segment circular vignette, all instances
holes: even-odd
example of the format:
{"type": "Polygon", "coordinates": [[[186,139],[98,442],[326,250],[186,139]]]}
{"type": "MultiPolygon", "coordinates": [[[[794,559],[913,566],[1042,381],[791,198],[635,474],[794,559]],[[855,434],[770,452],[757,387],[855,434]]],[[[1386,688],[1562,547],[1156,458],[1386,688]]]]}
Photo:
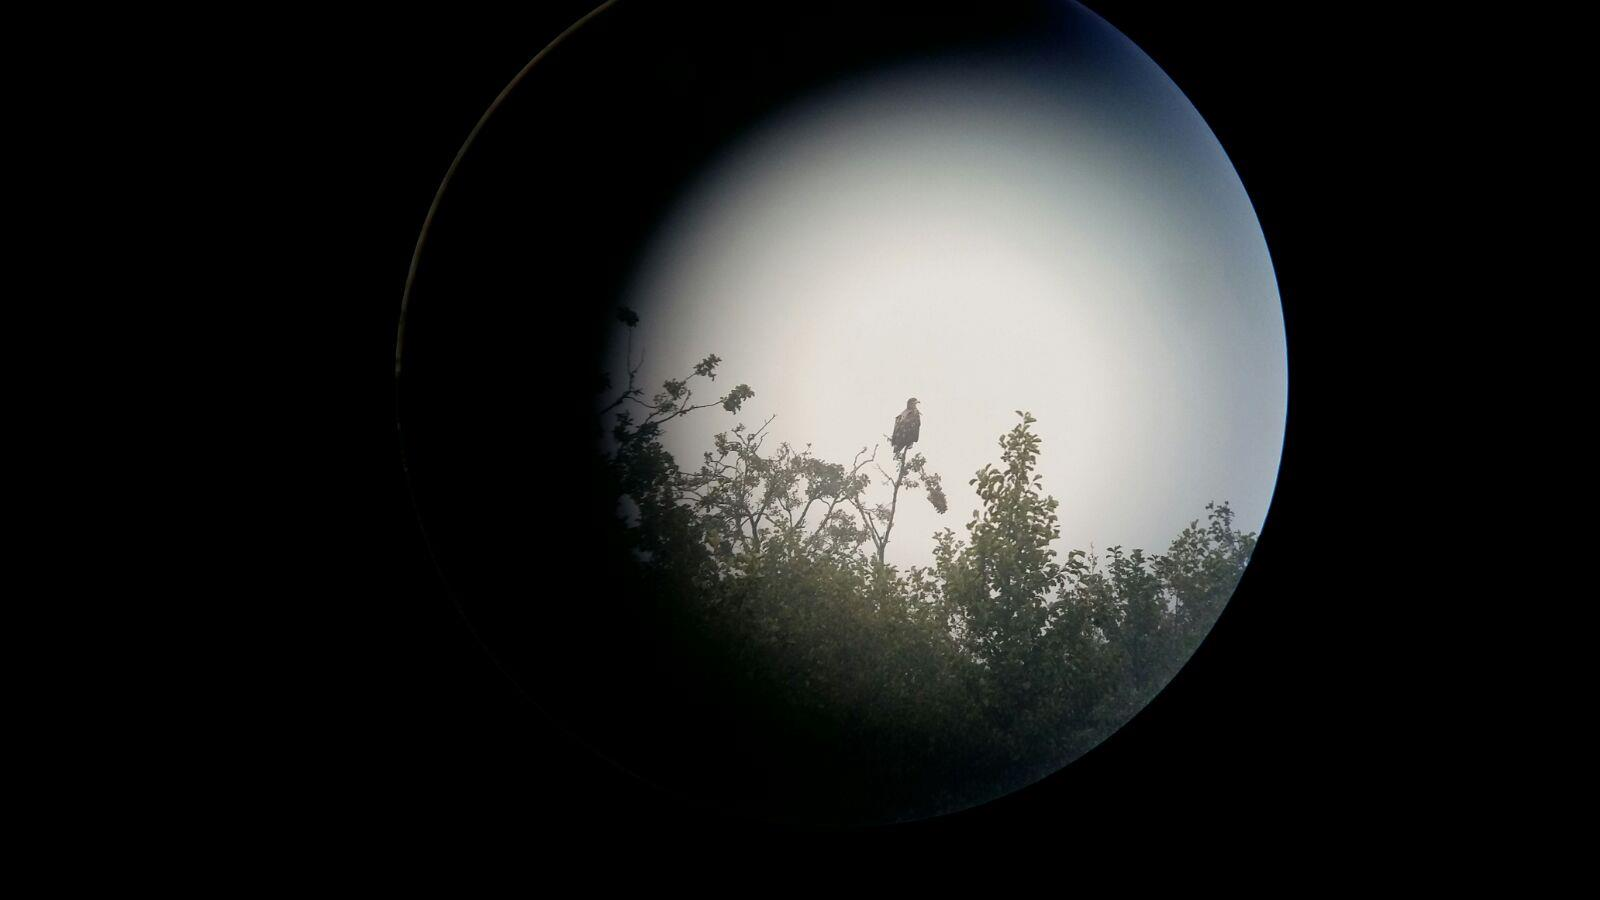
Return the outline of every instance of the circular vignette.
{"type": "MultiPolygon", "coordinates": [[[[617,449],[637,437],[613,433],[609,447],[604,436],[597,443],[567,438],[582,429],[549,427],[521,432],[502,423],[484,424],[528,402],[527,398],[542,398],[548,422],[577,423],[585,414],[585,404],[547,397],[556,390],[547,379],[530,378],[504,360],[517,355],[519,344],[505,335],[556,333],[567,337],[561,347],[519,345],[524,359],[540,360],[537,370],[565,374],[595,360],[605,360],[607,347],[622,347],[622,370],[633,371],[627,342],[607,342],[606,326],[631,337],[643,333],[656,322],[696,318],[677,314],[692,308],[699,299],[684,300],[705,285],[672,270],[674,265],[717,258],[714,239],[710,245],[704,243],[704,234],[717,238],[719,233],[770,235],[771,227],[736,219],[707,225],[708,211],[738,206],[728,198],[752,198],[774,181],[761,173],[766,169],[799,170],[785,162],[751,163],[761,156],[748,148],[763,147],[780,155],[806,146],[805,129],[794,126],[796,109],[810,109],[813,135],[818,131],[852,146],[850,134],[878,135],[897,111],[913,110],[909,117],[916,121],[918,108],[936,118],[968,102],[975,110],[987,109],[982,102],[973,102],[972,79],[988,79],[997,83],[1007,80],[993,71],[981,70],[984,41],[1013,41],[1007,47],[1040,49],[1015,35],[1019,23],[1042,21],[1059,29],[1051,37],[1081,55],[1065,54],[1065,59],[1045,56],[1032,62],[1045,67],[1065,66],[1061,71],[1090,71],[1107,64],[1101,56],[1130,51],[1151,69],[1143,77],[1166,76],[1109,26],[1074,4],[1024,4],[1034,10],[1054,12],[1043,20],[1030,20],[1026,14],[999,24],[993,31],[974,40],[954,40],[936,26],[900,44],[886,67],[869,52],[852,54],[848,47],[810,75],[810,81],[780,75],[781,64],[757,71],[767,81],[709,103],[711,110],[676,108],[671,112],[640,116],[654,125],[662,122],[688,123],[674,139],[694,146],[655,170],[631,180],[619,175],[618,160],[634,162],[638,159],[604,152],[595,153],[598,161],[588,159],[590,179],[572,175],[557,201],[542,193],[548,208],[562,213],[548,213],[564,225],[576,223],[569,234],[552,238],[550,232],[521,226],[506,230],[506,234],[495,233],[500,228],[517,219],[513,203],[494,197],[486,185],[498,182],[478,174],[478,182],[463,189],[467,199],[457,203],[456,222],[469,220],[472,214],[484,214],[473,240],[457,239],[438,254],[448,261],[437,268],[452,275],[441,279],[442,284],[454,277],[456,306],[464,305],[463,297],[482,296],[497,311],[531,285],[559,283],[561,289],[582,297],[584,303],[575,298],[565,298],[563,310],[543,309],[540,316],[522,311],[512,318],[512,325],[466,324],[471,318],[468,314],[454,321],[436,305],[434,323],[444,335],[421,366],[403,365],[408,357],[407,332],[419,310],[413,308],[413,294],[423,274],[424,252],[453,188],[478,171],[462,163],[482,147],[479,138],[508,118],[502,110],[516,106],[519,88],[527,87],[527,75],[543,60],[547,65],[568,65],[565,84],[578,83],[572,74],[585,71],[581,64],[553,58],[557,49],[615,5],[615,0],[598,6],[544,49],[499,94],[462,145],[428,211],[409,271],[403,300],[402,324],[396,347],[397,419],[405,452],[408,482],[411,484],[419,518],[442,577],[450,587],[460,612],[502,670],[584,746],[649,782],[766,819],[832,823],[904,821],[959,810],[1012,792],[1072,762],[1143,708],[1186,660],[1225,604],[1253,546],[1254,533],[1234,528],[1231,516],[1213,517],[1207,527],[1181,531],[1180,538],[1204,550],[1193,562],[1222,566],[1231,581],[1208,586],[1203,608],[1187,625],[1181,624],[1176,609],[1193,609],[1203,604],[1175,598],[1179,590],[1173,583],[1162,584],[1172,621],[1164,625],[1170,632],[1187,631],[1178,649],[1166,648],[1164,662],[1148,665],[1133,681],[1103,688],[1118,706],[1100,713],[1074,712],[1076,733],[1059,727],[1067,712],[1038,713],[1036,699],[1022,695],[1034,690],[1031,677],[1010,682],[1029,685],[1020,694],[1014,688],[972,687],[986,681],[1007,679],[984,674],[961,676],[939,669],[944,663],[929,657],[911,664],[920,674],[935,673],[948,682],[943,689],[950,698],[973,690],[992,692],[981,708],[952,711],[918,707],[917,691],[905,689],[884,709],[873,709],[881,701],[878,695],[862,694],[858,685],[822,699],[818,709],[815,695],[796,694],[783,685],[795,673],[796,657],[791,650],[774,650],[771,646],[756,653],[756,660],[728,648],[748,638],[747,622],[713,621],[717,614],[698,609],[678,620],[673,602],[695,600],[678,589],[678,597],[669,597],[647,584],[655,584],[663,570],[651,568],[650,550],[641,557],[638,538],[629,534],[643,527],[637,501],[632,511],[623,509],[620,529],[616,505],[595,514],[594,489],[616,489],[614,466],[561,468],[577,454],[599,446],[616,462],[617,449]],[[612,574],[619,580],[610,597],[646,598],[644,611],[548,610],[539,616],[522,609],[510,597],[539,595],[554,590],[549,584],[529,583],[527,574],[517,574],[508,559],[534,567],[554,558],[578,562],[577,568],[612,574]],[[530,507],[570,520],[565,526],[570,532],[542,553],[519,548],[539,539],[524,525],[501,527],[518,519],[519,513],[489,496],[497,488],[542,500],[530,507]],[[552,246],[573,252],[546,251],[543,258],[560,259],[572,268],[565,278],[542,272],[537,278],[515,273],[502,257],[515,255],[515,248],[552,246]],[[875,114],[870,108],[845,111],[843,124],[836,111],[818,110],[814,100],[820,93],[890,97],[889,116],[875,114]],[[885,746],[912,743],[949,744],[950,735],[959,732],[951,722],[984,731],[979,745],[944,746],[929,752],[917,751],[908,767],[906,754],[895,755],[881,750],[885,746]],[[616,223],[595,217],[588,207],[599,206],[615,212],[633,204],[641,209],[616,230],[626,235],[614,241],[607,229],[616,223]],[[574,672],[590,672],[596,659],[618,664],[619,670],[579,684],[571,676],[574,672]],[[546,482],[528,483],[516,473],[519,466],[561,477],[565,483],[553,487],[546,482]],[[919,774],[909,782],[883,789],[887,773],[920,766],[919,774]],[[734,760],[718,753],[717,746],[759,747],[752,759],[734,760]],[[941,82],[939,90],[919,100],[905,81],[941,82]],[[407,398],[407,380],[417,378],[417,370],[436,380],[416,395],[407,398]],[[629,722],[620,723],[599,711],[625,706],[629,722]],[[1051,747],[1046,750],[1017,745],[994,749],[1008,742],[1025,744],[1044,739],[1051,747]],[[672,709],[674,703],[684,703],[684,697],[713,709],[672,709]],[[411,428],[405,425],[408,399],[413,410],[423,410],[411,428]],[[1019,724],[1017,719],[1042,716],[1055,725],[1019,724]],[[463,402],[473,391],[492,384],[492,398],[477,396],[463,402]],[[728,677],[733,671],[749,678],[753,685],[728,686],[739,679],[728,677]],[[559,636],[560,646],[533,639],[538,634],[559,636]],[[640,309],[625,308],[617,323],[619,301],[628,300],[640,309]],[[660,746],[663,734],[672,734],[679,746],[660,746]],[[649,680],[648,675],[662,679],[646,692],[639,685],[649,680]],[[906,726],[906,720],[932,720],[942,724],[906,726]],[[444,526],[457,532],[440,538],[441,523],[458,523],[444,526]],[[616,185],[594,177],[596,173],[615,176],[616,185]],[[650,700],[626,696],[630,691],[648,693],[650,700]],[[616,574],[638,563],[644,567],[631,573],[616,574]],[[458,437],[467,450],[447,446],[458,437]],[[685,217],[697,221],[698,229],[682,224],[685,217]],[[467,374],[447,375],[453,364],[467,374]],[[668,289],[654,290],[650,284],[667,282],[668,289]],[[483,473],[501,473],[501,484],[483,473]],[[436,473],[453,469],[457,476],[442,476],[436,473]],[[856,720],[863,714],[871,721],[866,726],[856,720]],[[565,680],[562,687],[552,691],[549,685],[565,680]],[[839,733],[850,732],[847,740],[838,740],[839,733]],[[584,282],[596,281],[598,286],[585,288],[584,282]],[[1015,736],[1032,729],[1025,740],[1015,736]],[[996,726],[993,718],[1010,719],[996,726]],[[884,70],[900,74],[883,78],[884,70]],[[1092,725],[1083,716],[1098,717],[1092,725]],[[574,510],[590,510],[590,514],[572,513],[574,510]],[[593,192],[573,186],[589,185],[593,192]],[[418,477],[423,470],[434,474],[418,477]],[[585,546],[588,541],[604,546],[585,546]]],[[[1171,199],[1185,192],[1159,177],[1141,182],[1138,176],[1184,168],[1177,164],[1134,159],[1118,152],[1114,141],[1092,153],[1103,164],[1117,166],[1118,184],[1136,186],[1096,199],[1105,215],[1141,208],[1145,215],[1107,230],[1122,237],[1137,236],[1149,223],[1175,210],[1193,212],[1214,207],[1215,193],[1195,189],[1180,204],[1171,199]],[[1137,185],[1143,184],[1148,196],[1138,195],[1137,185]]],[[[971,446],[940,448],[957,475],[974,471],[976,465],[963,465],[975,446],[992,444],[997,432],[1020,440],[1012,448],[1024,446],[1043,432],[1047,447],[1064,442],[1064,434],[1047,432],[1047,417],[1036,428],[1031,414],[1013,426],[984,418],[994,411],[968,409],[967,425],[951,429],[960,402],[935,402],[943,416],[944,434],[967,433],[979,435],[971,446]]],[[[677,74],[681,90],[675,95],[671,86],[657,91],[672,100],[722,82],[728,71],[751,60],[737,49],[719,45],[724,57],[690,55],[686,64],[683,56],[667,52],[651,59],[658,73],[677,74]]],[[[1272,303],[1278,302],[1264,243],[1236,174],[1205,125],[1168,79],[1164,83],[1179,102],[1179,113],[1192,116],[1185,126],[1211,141],[1205,149],[1215,151],[1239,195],[1227,199],[1237,213],[1240,201],[1254,226],[1261,259],[1245,260],[1255,265],[1254,275],[1269,286],[1272,303]]],[[[868,333],[874,327],[891,333],[918,313],[917,303],[926,301],[926,293],[919,298],[902,297],[890,309],[872,311],[872,304],[848,297],[835,305],[853,326],[851,333],[868,333]],[[861,321],[859,313],[866,308],[872,315],[861,321]]],[[[1132,344],[1146,348],[1140,352],[1150,357],[1150,346],[1181,345],[1182,338],[1165,328],[1173,312],[1149,312],[1126,321],[1098,322],[1102,332],[1127,333],[1132,344]]],[[[595,126],[604,135],[629,134],[627,124],[609,126],[613,131],[603,131],[606,123],[597,120],[595,109],[614,110],[627,104],[606,105],[593,102],[597,95],[615,100],[633,96],[625,91],[605,95],[614,85],[596,87],[595,82],[584,82],[585,100],[568,105],[542,121],[595,126]]],[[[1132,603],[1140,598],[1117,594],[1118,589],[1093,580],[1096,569],[1071,568],[1091,564],[1066,552],[1069,574],[1049,586],[1055,591],[1063,590],[1072,578],[1076,598],[1088,598],[1095,591],[1110,592],[1097,600],[1118,610],[1119,621],[1126,622],[1132,603]]],[[[1047,166],[1052,137],[1031,132],[1018,137],[1017,127],[1026,133],[1041,111],[1060,98],[1034,97],[1025,101],[1012,98],[1000,106],[1014,110],[1033,102],[1041,105],[1011,122],[1011,137],[998,142],[1001,149],[1033,146],[1031,163],[1047,166]]],[[[856,646],[826,622],[783,619],[782,626],[823,647],[842,639],[848,645],[841,653],[869,658],[886,649],[905,649],[882,634],[856,646]]],[[[1181,243],[1175,236],[1161,244],[1167,281],[1194,284],[1221,277],[1205,270],[1207,245],[1181,252],[1172,250],[1181,243]]],[[[526,153],[520,160],[524,174],[506,166],[506,157],[518,155],[482,150],[479,159],[489,159],[481,168],[502,178],[509,185],[506,196],[532,197],[526,172],[540,168],[528,162],[526,153]]],[[[961,146],[962,129],[925,129],[918,139],[934,150],[932,163],[921,160],[925,167],[938,165],[940,153],[951,152],[971,163],[971,154],[986,152],[981,140],[976,148],[961,146]]],[[[865,434],[899,410],[903,397],[886,406],[881,397],[861,402],[860,419],[845,430],[865,434]]],[[[856,186],[880,186],[891,179],[904,157],[893,142],[876,154],[886,162],[882,168],[857,177],[856,186]]],[[[1146,385],[1141,397],[1157,396],[1175,384],[1194,385],[1193,371],[1178,368],[1146,385]]],[[[930,391],[893,383],[893,378],[881,373],[851,380],[881,387],[890,395],[921,394],[926,402],[930,391]]],[[[808,183],[803,171],[798,192],[764,200],[768,207],[791,205],[794,196],[807,196],[807,185],[828,184],[830,173],[812,176],[808,183]]],[[[955,330],[964,336],[979,334],[981,320],[961,321],[959,303],[947,302],[941,315],[959,325],[955,330]]],[[[889,556],[889,545],[867,535],[881,560],[902,570],[932,562],[889,556]]],[[[847,210],[832,217],[818,213],[813,231],[825,236],[838,233],[837,223],[857,221],[847,210]]],[[[688,439],[673,458],[694,458],[686,454],[690,446],[705,446],[716,435],[685,430],[671,435],[673,439],[688,439]]],[[[880,238],[929,221],[925,216],[904,216],[879,227],[880,238]]],[[[686,347],[672,347],[671,334],[665,356],[680,368],[712,357],[688,357],[686,347]]],[[[1005,179],[1029,166],[1030,160],[1013,158],[999,169],[998,184],[1004,188],[1005,179]]],[[[1028,290],[1048,292],[1050,277],[1022,279],[1012,286],[1020,293],[1028,290]]],[[[957,271],[971,282],[994,278],[997,270],[1005,270],[1008,261],[1002,259],[983,272],[957,271]]],[[[749,340],[750,329],[741,332],[737,327],[715,336],[740,347],[753,346],[749,340]]],[[[958,167],[946,178],[947,186],[970,186],[974,169],[958,167]]],[[[506,143],[527,151],[532,145],[509,124],[500,132],[506,143]]],[[[1116,479],[1090,477],[1068,494],[1081,498],[1101,484],[1114,483],[1116,479]]],[[[557,171],[578,170],[583,151],[561,155],[561,151],[544,148],[570,165],[550,168],[557,171]]],[[[887,472],[885,486],[897,497],[911,457],[903,457],[898,479],[887,472]]],[[[1051,498],[1041,490],[1040,504],[1027,515],[1055,516],[1051,527],[1060,527],[1060,517],[1043,502],[1051,498]]],[[[1261,479],[1267,485],[1251,521],[1259,523],[1264,518],[1273,476],[1261,479]]],[[[880,209],[894,210],[909,194],[871,198],[880,209]]],[[[857,626],[867,619],[850,619],[861,614],[861,608],[833,607],[832,612],[857,626]]],[[[1103,354],[1101,369],[1089,368],[1074,374],[1079,382],[1105,368],[1118,356],[1114,352],[1103,354]]],[[[1099,97],[1100,112],[1125,108],[1115,93],[1099,97]]],[[[547,128],[547,132],[581,143],[590,132],[547,128]]],[[[1109,180],[1090,177],[1076,187],[1078,199],[1109,180]]],[[[945,597],[969,621],[976,615],[971,602],[945,597]]],[[[960,397],[957,382],[945,380],[935,398],[960,397]]],[[[1149,556],[1136,556],[1132,573],[1151,576],[1149,556]]],[[[926,466],[913,470],[914,487],[926,487],[926,474],[939,475],[926,466]]],[[[1019,208],[1020,198],[1006,195],[991,205],[1006,210],[1019,208]]],[[[1011,550],[1044,553],[1055,540],[1015,547],[1011,550]]],[[[875,670],[867,680],[875,689],[893,690],[884,686],[891,681],[875,670]]],[[[850,267],[852,275],[872,274],[879,289],[888,283],[882,273],[865,273],[860,264],[850,267]]],[[[779,396],[794,406],[805,406],[807,398],[791,392],[786,397],[779,381],[779,396]]],[[[832,385],[819,393],[826,398],[838,398],[850,385],[832,385]]],[[[925,292],[950,281],[948,278],[928,278],[917,287],[925,292]]],[[[978,522],[997,520],[1008,513],[999,507],[988,509],[978,522]]],[[[1281,449],[1281,414],[1276,424],[1268,423],[1267,432],[1276,430],[1274,453],[1281,449]]],[[[827,438],[838,445],[830,458],[845,459],[844,437],[827,438]]],[[[1282,363],[1282,316],[1275,322],[1278,359],[1282,363]]],[[[872,531],[871,503],[860,515],[863,531],[872,531]]],[[[1010,416],[1012,403],[1004,399],[993,404],[1002,416],[1010,416]]],[[[989,250],[1002,256],[1017,240],[999,242],[989,250]]],[[[918,259],[910,268],[937,268],[937,259],[918,259]]],[[[931,459],[936,446],[933,430],[922,442],[931,459]]],[[[971,201],[961,208],[984,215],[981,201],[971,201]]],[[[776,245],[803,243],[818,238],[786,237],[776,245]]],[[[676,380],[669,370],[642,384],[676,380]]],[[[820,359],[806,371],[827,371],[830,360],[820,359]]],[[[772,393],[764,386],[757,389],[752,407],[772,393]]],[[[1037,358],[1047,355],[1049,347],[1035,347],[1026,356],[1037,358]]],[[[1232,333],[1228,322],[1211,326],[1214,333],[1232,333]]],[[[1202,352],[1194,362],[1203,371],[1211,358],[1202,352]]],[[[961,240],[945,245],[933,257],[946,256],[961,240]]],[[[590,135],[587,150],[603,147],[603,140],[590,135]]],[[[867,596],[855,587],[841,590],[859,600],[867,596]]],[[[807,460],[805,465],[834,463],[818,455],[807,460]]],[[[1134,653],[1132,642],[1116,650],[1125,658],[1134,653]]],[[[1029,260],[1011,260],[1012,269],[1027,269],[1029,260]]],[[[1083,626],[1088,632],[1106,632],[1103,623],[1083,626]]],[[[954,570],[938,575],[947,590],[954,570]]],[[[781,309],[794,310],[802,305],[800,300],[781,305],[781,309]]],[[[1123,290],[1123,299],[1140,296],[1137,289],[1123,290]]],[[[725,407],[730,393],[712,395],[725,407]]],[[[1107,420],[1095,426],[1103,431],[1115,429],[1107,420]]],[[[1049,329],[1028,329],[1032,335],[1049,334],[1049,329]]],[[[1160,468],[1164,461],[1155,459],[1145,469],[1160,468]]],[[[910,528],[905,519],[899,522],[901,536],[910,528]]],[[[644,71],[648,66],[635,60],[633,71],[644,71]]],[[[900,537],[893,550],[906,546],[907,537],[900,537]]],[[[922,372],[930,371],[926,364],[908,367],[922,372]]],[[[1102,287],[1114,276],[1101,272],[1102,287]]],[[[993,358],[1002,352],[992,347],[985,352],[993,358]]],[[[1121,555],[1110,564],[1128,566],[1121,555]]],[[[1118,525],[1125,533],[1134,527],[1126,522],[1118,525]]],[[[1093,459],[1082,470],[1094,474],[1093,459]]],[[[992,121],[984,134],[998,133],[992,121]]],[[[1190,223],[1185,232],[1204,231],[1190,223]]],[[[709,279],[713,289],[729,289],[709,279]]],[[[671,157],[671,150],[657,149],[662,156],[671,157]]],[[[809,421],[813,427],[823,421],[815,416],[809,421]]],[[[865,356],[868,350],[857,348],[852,353],[865,356]]],[[[737,312],[737,305],[725,307],[724,312],[737,312]]],[[[1109,379],[1108,384],[1125,384],[1125,380],[1109,379]]],[[[1110,501],[1100,500],[1102,508],[1111,509],[1110,501]]],[[[1093,313],[1079,310],[1087,322],[1093,313]]],[[[715,31],[706,43],[717,44],[715,31]]],[[[1128,252],[1134,258],[1141,256],[1136,248],[1128,252]]],[[[1038,410],[1036,402],[1020,403],[1038,410]]],[[[1168,493],[1158,486],[1151,494],[1168,493]]],[[[808,436],[795,434],[796,444],[808,436]]],[[[725,325],[725,316],[711,317],[725,325]]],[[[596,410],[589,402],[587,412],[592,415],[596,410]]],[[[1161,613],[1147,609],[1144,612],[1160,617],[1161,613]]],[[[1083,352],[1068,355],[1082,360],[1083,352]]],[[[687,370],[678,373],[692,376],[697,373],[687,370]]],[[[837,662],[831,674],[841,673],[837,662]]],[[[1084,698],[1072,700],[1081,708],[1084,698]]],[[[1192,395],[1203,401],[1207,393],[1192,395]]],[[[1286,380],[1277,379],[1285,392],[1286,380]]],[[[1015,92],[1016,83],[1004,87],[1015,92]]],[[[622,114],[614,118],[632,121],[622,114]]],[[[950,275],[950,272],[935,272],[936,275],[950,275]]],[[[730,411],[742,405],[734,402],[730,411]]],[[[954,488],[959,479],[948,482],[954,488]]]]}

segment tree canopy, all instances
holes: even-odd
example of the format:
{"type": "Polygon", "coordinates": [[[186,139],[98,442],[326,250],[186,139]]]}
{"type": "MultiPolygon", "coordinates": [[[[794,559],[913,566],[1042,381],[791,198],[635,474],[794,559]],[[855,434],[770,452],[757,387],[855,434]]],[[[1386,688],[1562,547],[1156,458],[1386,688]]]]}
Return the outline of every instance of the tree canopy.
{"type": "MultiPolygon", "coordinates": [[[[933,563],[902,570],[883,561],[888,541],[921,538],[892,532],[901,495],[919,491],[942,514],[948,509],[942,481],[921,451],[880,463],[877,447],[865,443],[849,462],[820,459],[807,447],[769,441],[770,419],[754,427],[735,420],[697,460],[683,465],[661,445],[662,427],[685,414],[736,415],[755,391],[743,384],[698,403],[695,394],[717,378],[720,359],[712,354],[647,399],[632,366],[625,388],[600,404],[610,429],[598,459],[606,501],[619,511],[606,521],[628,615],[646,620],[652,671],[621,678],[617,708],[641,722],[632,734],[635,766],[661,779],[699,787],[725,802],[771,818],[851,822],[900,820],[947,812],[995,798],[1060,768],[1101,742],[1153,698],[1196,649],[1222,610],[1247,565],[1256,537],[1236,530],[1227,503],[1211,504],[1161,552],[1059,550],[1058,504],[1035,471],[1044,446],[1027,411],[998,442],[999,457],[969,479],[980,503],[963,527],[931,534],[933,563]],[[670,719],[676,732],[670,750],[657,730],[670,719]]],[[[639,319],[625,309],[619,317],[631,333],[639,319]]]]}

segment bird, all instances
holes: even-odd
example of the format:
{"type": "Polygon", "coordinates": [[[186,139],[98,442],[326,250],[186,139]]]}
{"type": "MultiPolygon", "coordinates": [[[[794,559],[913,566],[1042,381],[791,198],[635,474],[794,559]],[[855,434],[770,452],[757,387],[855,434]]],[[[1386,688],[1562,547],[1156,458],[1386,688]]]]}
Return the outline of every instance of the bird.
{"type": "Polygon", "coordinates": [[[896,418],[891,440],[893,449],[896,455],[901,455],[919,439],[921,418],[917,406],[919,401],[915,397],[908,399],[906,407],[896,418]]]}

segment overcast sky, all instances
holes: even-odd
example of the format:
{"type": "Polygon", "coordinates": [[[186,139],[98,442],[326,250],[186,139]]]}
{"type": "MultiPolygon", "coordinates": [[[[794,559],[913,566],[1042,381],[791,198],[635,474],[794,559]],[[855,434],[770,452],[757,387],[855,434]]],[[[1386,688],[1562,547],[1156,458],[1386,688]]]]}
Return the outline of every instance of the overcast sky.
{"type": "MultiPolygon", "coordinates": [[[[1283,321],[1270,259],[1249,200],[1222,147],[1175,85],[1127,40],[1099,22],[1106,33],[1092,62],[1042,51],[918,64],[841,83],[778,114],[708,169],[663,225],[625,303],[642,316],[634,337],[646,351],[645,383],[653,389],[712,352],[723,358],[716,389],[747,382],[757,393],[738,417],[710,409],[673,423],[665,443],[686,469],[694,467],[713,433],[775,415],[769,448],[785,440],[846,464],[861,446],[882,443],[909,396],[922,401],[921,451],[945,481],[951,511],[939,517],[918,491],[902,503],[887,561],[901,565],[930,563],[933,531],[949,526],[959,535],[978,502],[967,481],[984,463],[1000,461],[997,440],[1025,409],[1038,418],[1043,486],[1060,501],[1062,550],[1119,544],[1159,551],[1212,500],[1231,500],[1243,529],[1259,530],[1268,507],[1282,445],[1287,389],[1283,321]]],[[[612,353],[612,373],[623,371],[621,348],[612,353]]]]}

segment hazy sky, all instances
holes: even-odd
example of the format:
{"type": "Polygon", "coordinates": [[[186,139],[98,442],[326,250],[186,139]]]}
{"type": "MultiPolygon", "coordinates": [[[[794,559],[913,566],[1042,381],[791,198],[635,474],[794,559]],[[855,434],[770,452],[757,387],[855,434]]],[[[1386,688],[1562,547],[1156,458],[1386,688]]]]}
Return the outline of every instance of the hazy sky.
{"type": "MultiPolygon", "coordinates": [[[[903,501],[887,560],[902,565],[931,562],[931,533],[948,525],[959,535],[978,502],[967,481],[985,462],[999,463],[998,439],[1026,409],[1038,419],[1043,486],[1060,501],[1062,549],[1119,544],[1159,551],[1212,500],[1230,500],[1244,529],[1258,530],[1267,510],[1281,452],[1287,391],[1283,323],[1270,258],[1249,200],[1219,143],[1175,85],[1131,43],[1098,22],[1105,32],[1092,64],[1043,51],[909,66],[844,83],[783,111],[709,168],[664,224],[625,303],[643,317],[634,337],[646,351],[645,384],[653,390],[711,352],[723,359],[716,390],[747,382],[757,393],[737,418],[714,408],[672,423],[665,444],[690,469],[715,432],[775,415],[769,449],[785,440],[846,464],[859,448],[879,442],[886,469],[893,418],[914,395],[924,413],[919,450],[945,481],[951,511],[939,517],[918,491],[903,501]]],[[[619,348],[610,371],[624,370],[619,348]]]]}

